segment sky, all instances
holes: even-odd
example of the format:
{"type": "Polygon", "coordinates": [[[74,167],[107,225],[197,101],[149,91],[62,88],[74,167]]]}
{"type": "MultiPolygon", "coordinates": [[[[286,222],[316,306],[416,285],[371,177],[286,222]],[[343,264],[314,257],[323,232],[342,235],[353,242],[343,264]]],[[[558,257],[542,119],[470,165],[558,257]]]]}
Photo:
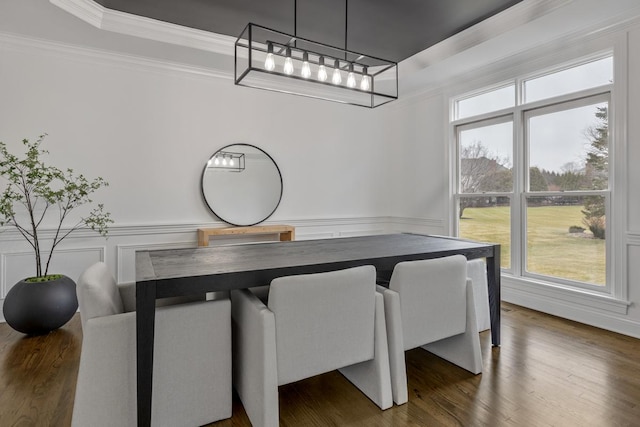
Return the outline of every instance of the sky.
{"type": "MultiPolygon", "coordinates": [[[[569,162],[583,165],[590,141],[585,135],[585,131],[599,122],[595,116],[596,108],[608,105],[600,98],[596,98],[559,106],[554,109],[545,108],[526,112],[524,122],[529,144],[526,154],[530,165],[551,171],[563,172],[569,162]]],[[[527,103],[606,84],[613,80],[613,63],[610,57],[559,72],[544,75],[525,81],[523,95],[527,103]]],[[[460,145],[465,146],[478,141],[488,148],[490,154],[501,159],[507,159],[510,167],[513,163],[513,126],[510,122],[462,130],[460,145]]],[[[511,85],[458,102],[458,117],[462,118],[513,106],[515,102],[515,86],[511,85]]]]}

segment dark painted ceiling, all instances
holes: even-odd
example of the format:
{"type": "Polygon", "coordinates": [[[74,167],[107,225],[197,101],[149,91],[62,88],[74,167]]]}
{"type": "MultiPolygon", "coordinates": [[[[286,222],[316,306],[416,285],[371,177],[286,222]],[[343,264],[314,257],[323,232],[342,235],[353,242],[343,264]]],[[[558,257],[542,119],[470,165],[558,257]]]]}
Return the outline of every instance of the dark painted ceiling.
{"type": "Polygon", "coordinates": [[[345,0],[297,0],[297,13],[294,14],[294,0],[95,0],[107,8],[225,35],[237,37],[249,21],[257,24],[290,34],[294,34],[294,16],[297,15],[297,36],[319,42],[345,48],[345,15],[348,25],[346,49],[399,62],[471,26],[518,3],[523,0],[348,0],[348,15],[345,0]]]}

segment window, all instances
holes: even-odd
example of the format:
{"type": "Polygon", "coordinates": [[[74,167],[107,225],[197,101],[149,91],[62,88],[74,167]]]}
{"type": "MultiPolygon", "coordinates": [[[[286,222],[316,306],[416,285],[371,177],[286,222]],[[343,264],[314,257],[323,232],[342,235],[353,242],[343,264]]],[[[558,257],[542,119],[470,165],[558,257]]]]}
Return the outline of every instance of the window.
{"type": "Polygon", "coordinates": [[[606,227],[610,211],[609,129],[610,95],[613,78],[613,57],[609,56],[524,79],[514,79],[514,83],[453,100],[453,121],[457,155],[455,192],[456,214],[455,223],[458,236],[476,240],[496,242],[502,244],[502,269],[516,276],[601,291],[608,289],[607,269],[608,238],[606,227]]]}
{"type": "Polygon", "coordinates": [[[612,83],[613,67],[613,57],[609,56],[599,60],[593,61],[566,69],[524,81],[524,97],[526,102],[532,102],[557,96],[579,91],[612,83]]]}
{"type": "Polygon", "coordinates": [[[458,191],[461,195],[458,205],[458,214],[460,235],[474,240],[500,243],[504,249],[501,263],[504,268],[510,268],[510,255],[508,249],[510,245],[510,209],[513,186],[512,166],[513,158],[513,123],[510,117],[489,120],[458,127],[459,170],[458,191]]]}
{"type": "Polygon", "coordinates": [[[511,84],[506,86],[486,91],[486,92],[457,100],[455,104],[457,118],[464,118],[488,112],[491,112],[515,106],[515,85],[511,84]]]}

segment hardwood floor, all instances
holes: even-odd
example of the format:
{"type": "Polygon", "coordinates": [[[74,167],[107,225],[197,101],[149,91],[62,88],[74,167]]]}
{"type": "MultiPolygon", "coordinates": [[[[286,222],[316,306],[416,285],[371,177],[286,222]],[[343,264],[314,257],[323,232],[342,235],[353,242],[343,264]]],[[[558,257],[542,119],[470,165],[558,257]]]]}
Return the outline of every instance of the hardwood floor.
{"type": "MultiPolygon", "coordinates": [[[[640,426],[640,340],[628,337],[503,303],[502,344],[501,348],[491,348],[489,332],[480,333],[485,371],[477,377],[419,349],[406,353],[409,381],[409,403],[382,412],[338,373],[334,372],[280,387],[281,426],[595,426],[640,426]]],[[[80,321],[77,314],[65,327],[46,336],[28,338],[14,332],[5,324],[0,324],[0,426],[69,426],[70,422],[81,343],[80,321]]],[[[234,398],[233,417],[210,426],[250,426],[240,402],[234,398]]]]}

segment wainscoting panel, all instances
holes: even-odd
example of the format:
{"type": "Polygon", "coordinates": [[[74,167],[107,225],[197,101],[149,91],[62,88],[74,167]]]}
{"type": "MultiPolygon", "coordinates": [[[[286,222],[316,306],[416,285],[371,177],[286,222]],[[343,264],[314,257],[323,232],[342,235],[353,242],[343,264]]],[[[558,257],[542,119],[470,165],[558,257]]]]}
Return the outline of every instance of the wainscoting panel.
{"type": "MultiPolygon", "coordinates": [[[[106,247],[100,246],[67,249],[60,249],[56,251],[50,265],[49,272],[54,274],[59,273],[65,274],[75,281],[88,266],[98,261],[103,261],[105,258],[106,247]]],[[[19,252],[7,252],[0,254],[0,264],[2,267],[2,273],[0,276],[0,295],[3,300],[10,288],[21,280],[35,275],[35,266],[34,255],[32,251],[21,251],[19,252]]],[[[48,256],[48,254],[43,254],[43,256],[48,256]]]]}
{"type": "Polygon", "coordinates": [[[145,244],[127,244],[117,245],[116,279],[117,283],[124,283],[135,282],[135,252],[138,250],[153,250],[172,249],[193,248],[196,246],[191,242],[185,242],[181,243],[167,243],[145,244]]]}
{"type": "MultiPolygon", "coordinates": [[[[110,227],[109,236],[106,240],[93,232],[80,230],[69,237],[66,241],[67,246],[56,250],[50,271],[63,273],[76,280],[87,267],[98,261],[106,262],[118,283],[135,282],[135,251],[140,250],[152,250],[186,248],[195,248],[197,244],[197,228],[228,227],[222,221],[209,223],[189,224],[120,225],[110,227]]],[[[354,218],[309,219],[281,219],[266,222],[262,225],[288,224],[296,227],[296,240],[304,240],[334,238],[403,232],[414,232],[428,234],[442,234],[442,220],[388,217],[358,217],[354,218]]],[[[10,287],[22,279],[34,275],[35,270],[32,252],[18,233],[8,229],[0,235],[0,297],[4,298],[10,287]]],[[[209,246],[278,240],[278,235],[266,235],[214,238],[210,240],[209,246]]],[[[43,241],[48,241],[53,235],[52,230],[42,230],[43,241]]],[[[0,322],[5,321],[0,312],[0,322]]],[[[0,305],[5,301],[0,298],[0,305]]]]}

